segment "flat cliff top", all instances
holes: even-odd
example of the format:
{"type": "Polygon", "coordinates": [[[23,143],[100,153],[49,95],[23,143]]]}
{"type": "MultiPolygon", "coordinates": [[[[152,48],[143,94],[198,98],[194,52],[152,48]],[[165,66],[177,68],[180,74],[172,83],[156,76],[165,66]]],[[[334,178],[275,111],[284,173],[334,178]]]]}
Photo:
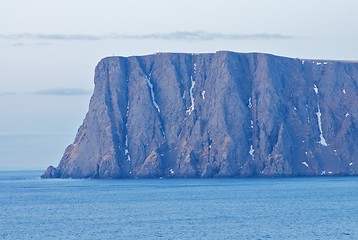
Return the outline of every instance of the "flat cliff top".
{"type": "Polygon", "coordinates": [[[290,57],[282,56],[269,53],[255,52],[237,52],[225,50],[219,50],[221,51],[203,53],[199,53],[179,52],[161,52],[159,51],[155,53],[149,54],[138,55],[120,56],[108,56],[103,58],[102,60],[106,59],[115,58],[127,58],[148,57],[152,57],[156,56],[158,57],[163,56],[184,55],[190,55],[194,56],[199,55],[210,55],[219,54],[224,55],[228,54],[247,55],[262,55],[281,58],[286,59],[297,59],[301,61],[314,62],[332,62],[353,63],[358,63],[358,60],[354,60],[334,59],[328,59],[312,58],[290,57]]]}

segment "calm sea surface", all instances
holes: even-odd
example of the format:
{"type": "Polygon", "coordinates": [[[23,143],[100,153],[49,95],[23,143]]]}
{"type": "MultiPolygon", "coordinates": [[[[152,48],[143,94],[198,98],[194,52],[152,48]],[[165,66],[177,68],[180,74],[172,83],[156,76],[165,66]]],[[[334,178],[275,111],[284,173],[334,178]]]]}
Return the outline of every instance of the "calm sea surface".
{"type": "Polygon", "coordinates": [[[336,239],[358,239],[358,177],[289,178],[267,179],[170,179],[124,180],[87,180],[39,179],[40,171],[2,171],[0,175],[0,239],[336,239]]]}

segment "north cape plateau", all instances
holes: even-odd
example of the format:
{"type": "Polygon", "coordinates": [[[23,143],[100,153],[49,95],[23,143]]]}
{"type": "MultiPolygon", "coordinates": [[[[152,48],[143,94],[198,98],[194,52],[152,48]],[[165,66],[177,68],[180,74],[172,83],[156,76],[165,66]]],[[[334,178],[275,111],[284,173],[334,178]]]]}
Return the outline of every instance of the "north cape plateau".
{"type": "Polygon", "coordinates": [[[304,176],[335,175],[358,175],[358,62],[322,60],[295,59],[259,53],[239,53],[220,51],[215,53],[199,54],[164,53],[142,56],[104,58],[97,65],[94,78],[95,86],[87,114],[72,144],[68,146],[58,166],[50,166],[41,177],[46,178],[177,178],[304,176]]]}

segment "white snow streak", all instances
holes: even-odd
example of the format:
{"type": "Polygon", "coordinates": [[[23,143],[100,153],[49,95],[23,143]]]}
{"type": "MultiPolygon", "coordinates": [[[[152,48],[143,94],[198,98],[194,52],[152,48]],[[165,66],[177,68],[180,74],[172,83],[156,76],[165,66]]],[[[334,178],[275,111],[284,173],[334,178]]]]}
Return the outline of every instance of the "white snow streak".
{"type": "Polygon", "coordinates": [[[341,91],[345,94],[346,94],[346,90],[344,89],[341,91]]]}
{"type": "MultiPolygon", "coordinates": [[[[322,115],[320,109],[319,101],[318,100],[317,105],[318,112],[316,113],[317,117],[318,123],[320,134],[320,139],[319,143],[324,146],[328,146],[328,145],[323,135],[322,124],[321,117],[322,115]]],[[[318,98],[319,95],[319,91],[318,88],[314,83],[314,90],[318,98]]]]}
{"type": "MultiPolygon", "coordinates": [[[[250,146],[249,154],[250,154],[253,159],[254,157],[254,151],[252,143],[250,146]]],[[[248,105],[247,105],[250,110],[252,107],[252,101],[251,96],[248,100],[248,105]]],[[[250,119],[250,128],[253,129],[254,127],[254,123],[252,119],[250,119]]]]}
{"type": "Polygon", "coordinates": [[[127,118],[126,122],[125,126],[126,124],[126,128],[128,126],[128,122],[129,110],[129,99],[127,103],[126,117],[127,118]]]}
{"type": "Polygon", "coordinates": [[[310,120],[308,108],[308,104],[306,104],[307,120],[307,123],[310,124],[310,120]]]}
{"type": "Polygon", "coordinates": [[[128,135],[126,135],[125,144],[125,154],[127,157],[127,161],[130,162],[131,160],[129,153],[128,146],[128,135]]]}
{"type": "Polygon", "coordinates": [[[345,115],[346,119],[350,114],[348,113],[348,111],[345,115]]]}
{"type": "Polygon", "coordinates": [[[195,81],[191,75],[191,86],[189,92],[190,97],[191,101],[191,105],[189,109],[185,112],[189,115],[193,112],[195,106],[194,103],[195,105],[194,100],[195,100],[193,94],[193,90],[195,85],[195,81]]]}
{"type": "Polygon", "coordinates": [[[350,161],[349,166],[352,166],[353,164],[353,162],[351,162],[350,161]]]}
{"type": "Polygon", "coordinates": [[[205,90],[201,92],[202,99],[205,100],[205,90]]]}
{"type": "Polygon", "coordinates": [[[249,98],[248,107],[251,108],[252,108],[252,105],[251,98],[249,98]]]}
{"type": "Polygon", "coordinates": [[[320,109],[318,104],[318,112],[316,114],[318,119],[318,123],[320,132],[320,141],[319,143],[324,146],[327,146],[327,143],[323,135],[322,129],[321,114],[320,109]]]}
{"type": "Polygon", "coordinates": [[[250,154],[253,158],[254,156],[254,150],[252,145],[250,145],[249,155],[250,154]]]}
{"type": "Polygon", "coordinates": [[[308,169],[309,165],[307,164],[308,163],[304,161],[304,162],[301,163],[306,166],[308,169]]]}
{"type": "Polygon", "coordinates": [[[173,175],[175,173],[173,169],[168,170],[171,172],[169,173],[173,175]]]}
{"type": "Polygon", "coordinates": [[[326,171],[322,171],[321,175],[326,175],[326,171]]]}
{"type": "Polygon", "coordinates": [[[151,76],[150,73],[148,78],[146,75],[146,80],[147,84],[149,87],[151,91],[151,94],[152,102],[155,107],[160,114],[160,109],[156,101],[155,102],[155,97],[154,92],[153,85],[150,80],[151,76]]]}

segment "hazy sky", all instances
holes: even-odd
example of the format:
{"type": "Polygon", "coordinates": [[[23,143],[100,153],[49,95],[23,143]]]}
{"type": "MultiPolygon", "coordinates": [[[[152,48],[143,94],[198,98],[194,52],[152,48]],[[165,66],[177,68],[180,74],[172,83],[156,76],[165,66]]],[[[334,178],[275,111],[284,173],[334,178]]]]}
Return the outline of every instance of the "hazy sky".
{"type": "Polygon", "coordinates": [[[86,112],[93,87],[94,68],[101,58],[114,55],[128,56],[150,54],[157,51],[184,52],[214,52],[218,50],[228,50],[240,52],[263,52],[292,57],[358,60],[358,45],[357,16],[358,1],[352,0],[209,0],[150,0],[104,0],[100,1],[82,0],[71,1],[67,0],[3,0],[1,2],[0,27],[0,169],[43,169],[51,164],[57,166],[66,146],[72,142],[86,112]]]}

